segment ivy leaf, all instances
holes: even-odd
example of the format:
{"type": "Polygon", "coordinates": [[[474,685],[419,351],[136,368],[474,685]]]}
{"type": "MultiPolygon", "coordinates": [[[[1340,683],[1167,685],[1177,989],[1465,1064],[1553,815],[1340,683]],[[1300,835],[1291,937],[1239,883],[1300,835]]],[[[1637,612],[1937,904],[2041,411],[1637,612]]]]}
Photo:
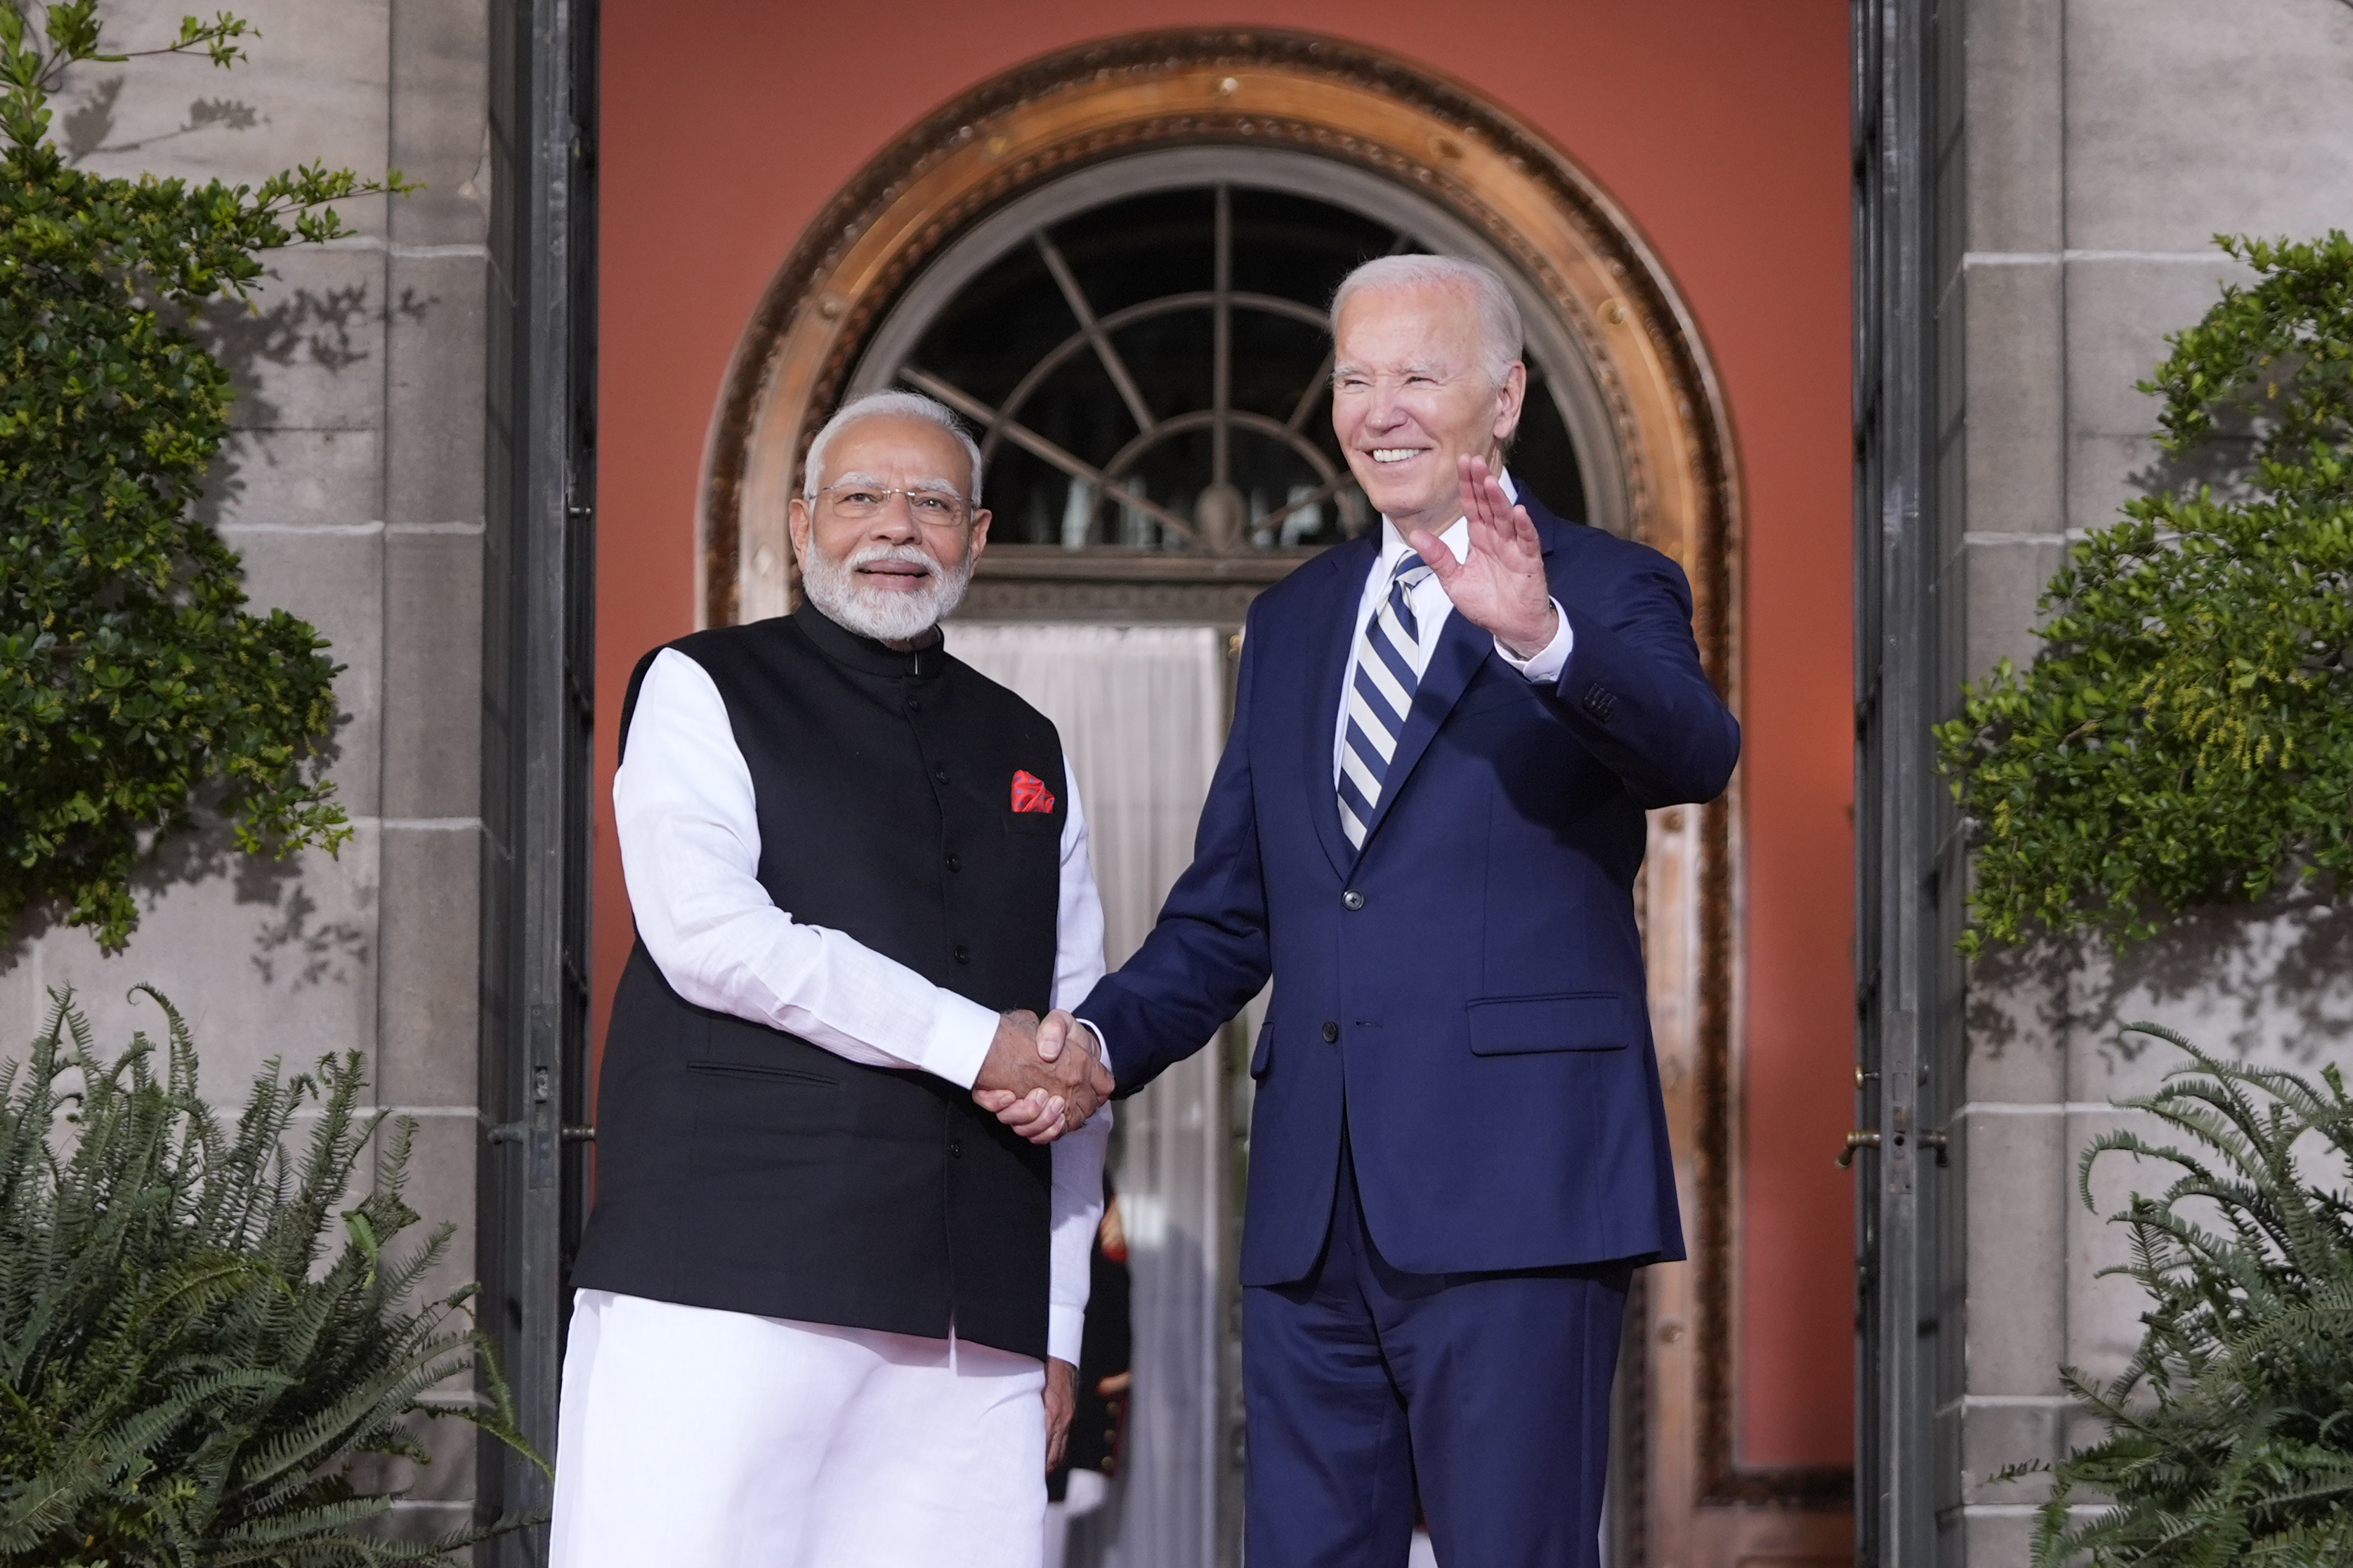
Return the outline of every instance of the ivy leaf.
{"type": "Polygon", "coordinates": [[[107,52],[95,0],[50,5],[37,25],[19,0],[0,0],[0,916],[4,927],[29,905],[53,905],[111,948],[125,943],[139,917],[128,880],[136,863],[194,823],[198,798],[216,804],[248,851],[335,850],[353,833],[324,774],[323,743],[337,720],[336,666],[314,627],[281,612],[247,611],[238,557],[193,510],[227,431],[231,378],[184,324],[214,300],[244,295],[269,250],[346,234],[327,202],[414,188],[309,163],[249,187],[96,175],[69,166],[47,137],[48,95],[67,65],[142,53],[186,53],[231,66],[254,31],[230,14],[186,20],[158,49],[107,52]]]}
{"type": "Polygon", "coordinates": [[[2353,863],[2353,240],[2338,230],[2316,242],[2218,240],[2258,274],[2253,284],[2231,286],[2200,322],[2168,338],[2172,352],[2141,389],[2163,399],[2158,440],[2177,456],[2209,445],[2225,423],[2246,454],[2224,487],[2189,486],[2131,501],[2119,520],[2077,544],[2042,597],[2041,654],[2026,670],[2005,664],[1966,689],[1960,716],[1936,729],[1942,765],[1970,823],[1977,850],[1963,950],[2024,942],[2040,931],[2090,930],[2121,946],[2155,933],[2162,921],[2197,904],[2253,900],[2285,880],[2346,877],[2353,863]]]}

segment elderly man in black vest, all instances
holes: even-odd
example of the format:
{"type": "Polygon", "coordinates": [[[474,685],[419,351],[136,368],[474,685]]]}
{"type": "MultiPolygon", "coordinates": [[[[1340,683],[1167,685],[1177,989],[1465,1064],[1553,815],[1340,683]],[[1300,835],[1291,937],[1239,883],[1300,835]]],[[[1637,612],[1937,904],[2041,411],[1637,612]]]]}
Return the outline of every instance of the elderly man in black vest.
{"type": "Polygon", "coordinates": [[[639,663],[624,711],[614,819],[639,938],[618,985],[599,1086],[598,1192],[573,1276],[577,1290],[565,1368],[551,1558],[554,1568],[935,1568],[943,1563],[1030,1568],[1039,1561],[1047,1470],[1067,1432],[1100,1197],[1109,1078],[1091,1057],[1042,1063],[1033,1041],[1039,1014],[1081,999],[1103,973],[1103,921],[1075,783],[1052,723],[1015,695],[946,655],[936,624],[959,601],[987,534],[978,451],[946,408],[909,394],[881,394],[847,405],[816,436],[790,519],[807,602],[795,615],[681,637],[639,663]]]}

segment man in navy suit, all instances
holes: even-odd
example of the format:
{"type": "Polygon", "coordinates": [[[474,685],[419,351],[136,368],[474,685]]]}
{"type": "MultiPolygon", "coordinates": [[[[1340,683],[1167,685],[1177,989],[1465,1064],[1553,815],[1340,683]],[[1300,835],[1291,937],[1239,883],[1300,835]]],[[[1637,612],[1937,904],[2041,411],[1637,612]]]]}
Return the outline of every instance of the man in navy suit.
{"type": "MultiPolygon", "coordinates": [[[[1400,255],[1360,267],[1335,296],[1334,426],[1382,528],[1311,561],[1256,600],[1248,617],[1232,731],[1202,813],[1194,860],[1140,951],[1075,1010],[1101,1037],[1123,1093],[1199,1048],[1272,977],[1271,1008],[1249,1065],[1258,1083],[1241,1266],[1249,1468],[1248,1557],[1271,1568],[1395,1568],[1406,1561],[1419,1493],[1440,1563],[1461,1568],[1596,1563],[1610,1389],[1630,1268],[1683,1253],[1632,894],[1651,809],[1716,797],[1738,756],[1738,728],[1701,668],[1685,574],[1659,552],[1555,518],[1503,470],[1526,387],[1518,311],[1500,278],[1467,261],[1400,255]]],[[[1040,1033],[1050,1052],[1069,1026],[1060,1014],[1040,1033]]]]}

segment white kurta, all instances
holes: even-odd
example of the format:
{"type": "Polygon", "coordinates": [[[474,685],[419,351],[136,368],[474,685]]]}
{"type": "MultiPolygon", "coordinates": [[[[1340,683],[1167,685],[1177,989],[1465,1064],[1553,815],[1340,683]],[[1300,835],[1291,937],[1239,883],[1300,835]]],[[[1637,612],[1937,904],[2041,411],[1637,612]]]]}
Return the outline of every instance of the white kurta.
{"type": "MultiPolygon", "coordinates": [[[[565,1362],[551,1568],[813,1568],[973,1563],[1029,1568],[1038,1562],[1045,1494],[1041,1363],[976,1344],[712,1310],[599,1291],[579,1292],[565,1362]]],[[[686,1001],[786,1030],[854,1062],[930,1071],[968,1089],[993,1037],[997,1016],[839,933],[778,910],[755,877],[762,847],[752,782],[716,688],[700,666],[674,649],[658,654],[641,686],[614,794],[616,831],[639,935],[663,976],[686,1001]]],[[[1048,1353],[1077,1363],[1110,1111],[1055,1144],[1048,1353]]],[[[1103,922],[1076,781],[1065,765],[1070,795],[1062,840],[1054,1005],[1074,1006],[1103,974],[1103,922]]]]}
{"type": "Polygon", "coordinates": [[[578,1292],[565,1363],[550,1565],[561,1568],[1038,1568],[1042,1548],[1045,1441],[1039,1361],[970,1343],[766,1319],[596,1291],[578,1292]]]}

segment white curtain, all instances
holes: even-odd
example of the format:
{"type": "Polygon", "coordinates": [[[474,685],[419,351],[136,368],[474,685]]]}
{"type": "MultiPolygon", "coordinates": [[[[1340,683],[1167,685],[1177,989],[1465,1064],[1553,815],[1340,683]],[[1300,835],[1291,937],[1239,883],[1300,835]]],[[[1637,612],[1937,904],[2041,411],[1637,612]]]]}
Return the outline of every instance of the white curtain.
{"type": "MultiPolygon", "coordinates": [[[[1235,1156],[1220,1054],[1214,1047],[1191,1058],[1116,1108],[1114,1178],[1125,1220],[1134,1284],[1135,1379],[1125,1459],[1110,1504],[1073,1528],[1071,1562],[1131,1568],[1209,1568],[1219,1552],[1218,1479],[1223,1468],[1219,1380],[1226,1355],[1224,1230],[1235,1156]]],[[[1227,731],[1224,636],[1212,626],[949,626],[948,650],[1028,700],[1055,721],[1079,782],[1106,914],[1106,961],[1116,968],[1145,938],[1168,888],[1189,862],[1195,824],[1227,731]]]]}

